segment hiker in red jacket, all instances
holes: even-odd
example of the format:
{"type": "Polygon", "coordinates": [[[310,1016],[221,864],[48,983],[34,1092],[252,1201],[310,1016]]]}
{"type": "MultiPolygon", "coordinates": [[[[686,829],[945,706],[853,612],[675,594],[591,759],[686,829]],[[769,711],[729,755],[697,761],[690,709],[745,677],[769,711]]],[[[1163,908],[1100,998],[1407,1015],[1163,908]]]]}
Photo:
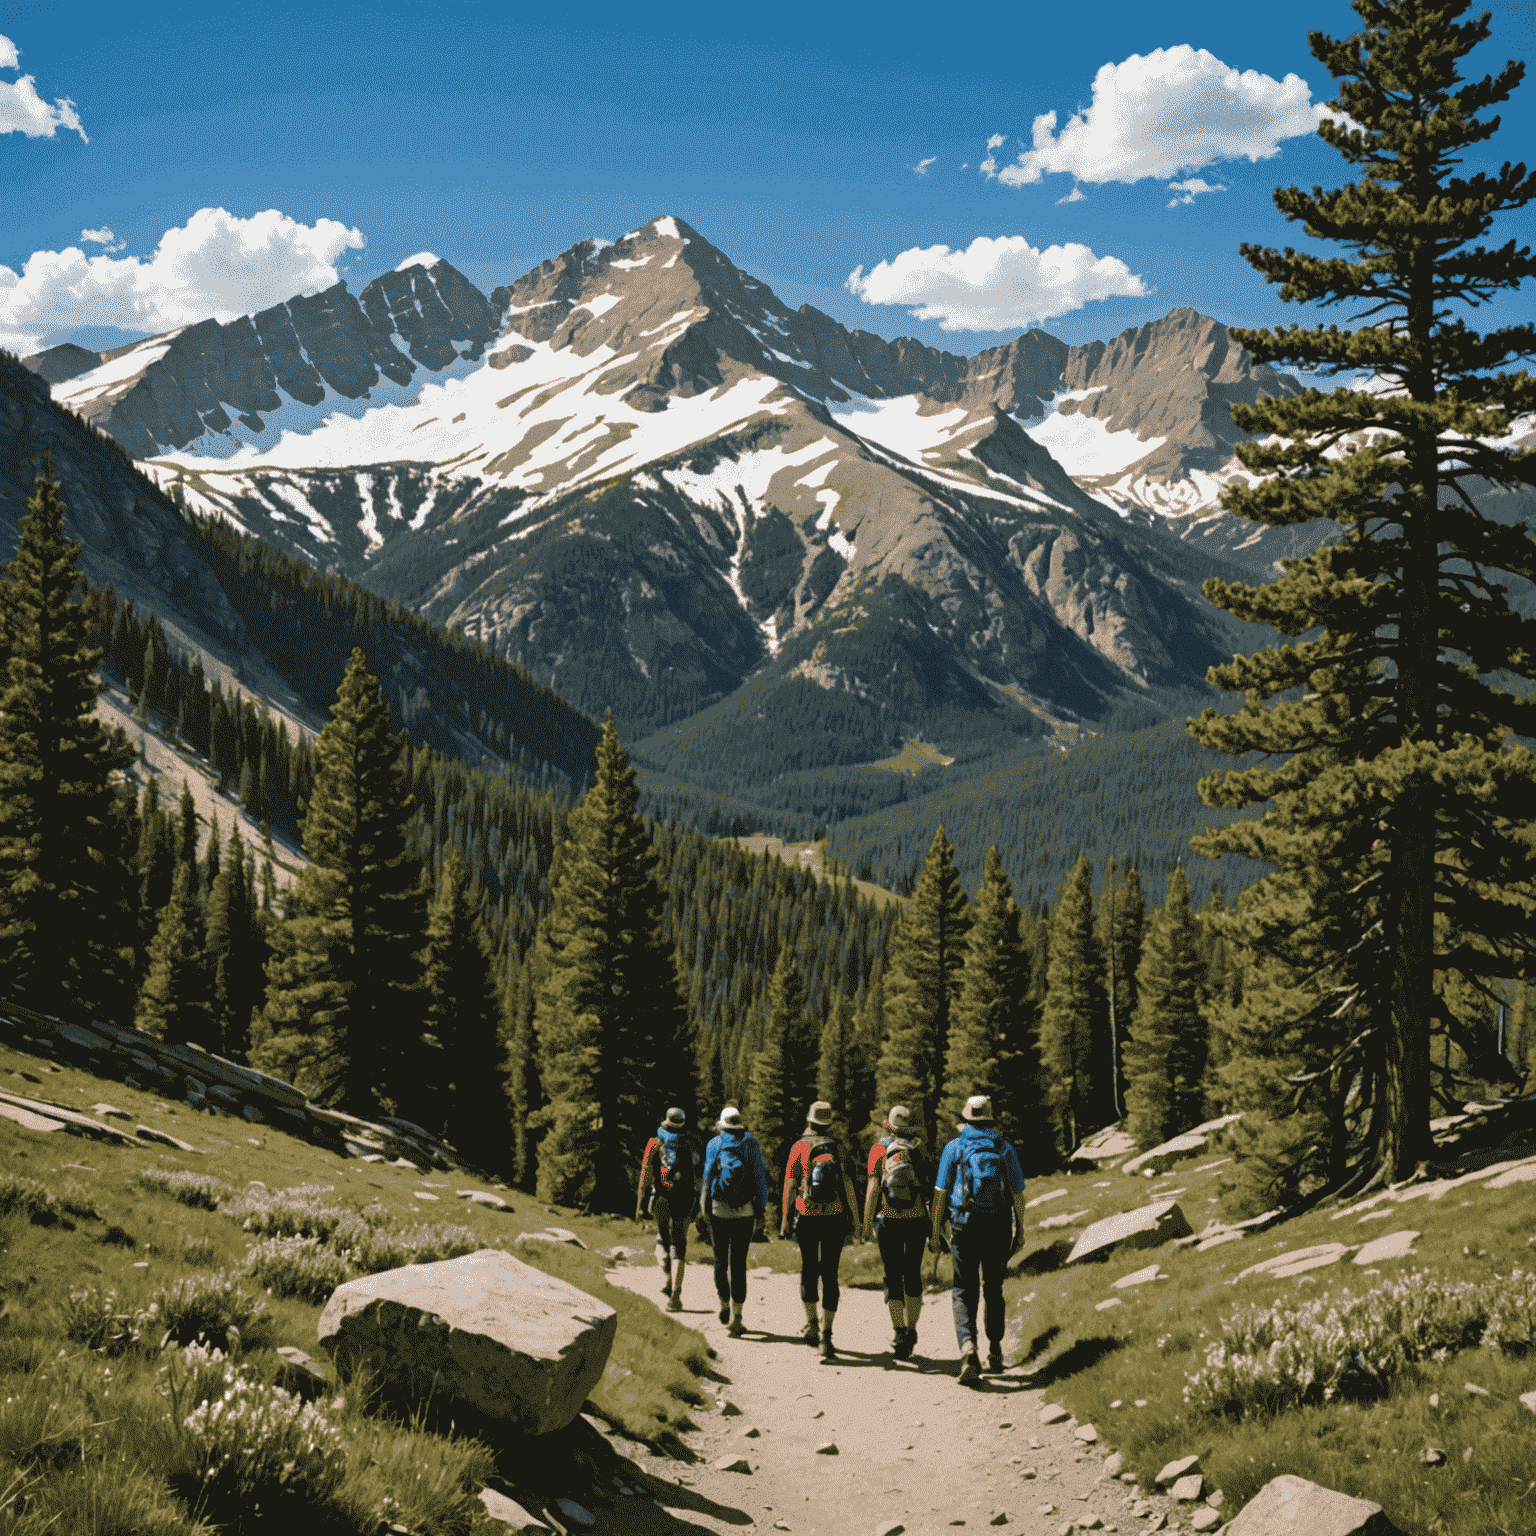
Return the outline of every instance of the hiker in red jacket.
{"type": "Polygon", "coordinates": [[[686,1263],[688,1232],[696,1185],[693,1145],[687,1134],[687,1120],[681,1108],[669,1108],[656,1134],[648,1141],[643,1154],[637,1194],[636,1221],[642,1220],[650,1196],[650,1209],[657,1222],[656,1260],[664,1273],[662,1293],[669,1297],[668,1312],[682,1311],[681,1292],[686,1263]]]}
{"type": "Polygon", "coordinates": [[[864,1216],[865,1227],[874,1227],[884,1267],[884,1294],[894,1330],[893,1357],[899,1361],[911,1358],[917,1339],[917,1324],[923,1307],[922,1260],[929,1233],[927,1200],[928,1170],[916,1142],[911,1113],[906,1106],[892,1106],[882,1128],[887,1133],[870,1148],[864,1216]]]}
{"type": "Polygon", "coordinates": [[[832,1113],[830,1102],[818,1101],[810,1106],[805,1130],[790,1150],[785,1175],[781,1235],[786,1235],[792,1209],[796,1216],[795,1234],[802,1254],[801,1291],[807,1319],[801,1337],[814,1345],[819,1337],[822,1360],[835,1359],[832,1331],[839,1300],[838,1268],[842,1249],[857,1220],[842,1162],[842,1153],[830,1132],[832,1113]],[[818,1331],[817,1304],[819,1284],[823,1318],[818,1331]]]}

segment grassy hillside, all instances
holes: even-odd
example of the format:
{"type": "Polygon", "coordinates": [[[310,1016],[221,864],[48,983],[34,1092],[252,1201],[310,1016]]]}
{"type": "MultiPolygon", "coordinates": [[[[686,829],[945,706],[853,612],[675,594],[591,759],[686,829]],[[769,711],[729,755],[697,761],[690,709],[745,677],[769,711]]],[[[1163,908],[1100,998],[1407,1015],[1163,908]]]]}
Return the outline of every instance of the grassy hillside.
{"type": "Polygon", "coordinates": [[[87,1141],[62,1133],[41,1134],[0,1118],[0,1528],[10,1536],[209,1536],[299,1518],[305,1531],[373,1536],[390,1523],[427,1536],[501,1530],[486,1521],[477,1494],[489,1482],[534,1508],[557,1491],[602,1503],[615,1492],[604,1462],[643,1482],[584,1421],[541,1441],[536,1456],[518,1435],[477,1433],[391,1408],[366,1379],[337,1380],[317,1342],[316,1321],[333,1284],[354,1273],[496,1246],[579,1286],[620,1311],[617,1344],[587,1410],[606,1430],[678,1456],[710,1365],[703,1339],[603,1277],[611,1262],[596,1250],[637,1237],[629,1223],[595,1221],[515,1195],[505,1213],[454,1196],[492,1186],[468,1170],[428,1175],[413,1167],[346,1159],[265,1125],[205,1115],[0,1042],[0,1087],[89,1112],[102,1101],[128,1116],[111,1124],[166,1129],[199,1151],[87,1141]],[[225,1370],[238,1374],[244,1400],[265,1407],[244,1429],[246,1447],[283,1442],[278,1381],[284,1345],[310,1352],[330,1382],[294,1445],[286,1492],[281,1468],[255,1461],[244,1479],[204,1474],[222,1443],[210,1427],[185,1424],[201,1397],[226,1391],[225,1370]],[[552,1221],[577,1232],[586,1248],[515,1239],[552,1221]],[[345,1255],[335,1235],[339,1222],[366,1236],[345,1255]],[[223,1357],[210,1359],[192,1344],[199,1335],[223,1357]]]}

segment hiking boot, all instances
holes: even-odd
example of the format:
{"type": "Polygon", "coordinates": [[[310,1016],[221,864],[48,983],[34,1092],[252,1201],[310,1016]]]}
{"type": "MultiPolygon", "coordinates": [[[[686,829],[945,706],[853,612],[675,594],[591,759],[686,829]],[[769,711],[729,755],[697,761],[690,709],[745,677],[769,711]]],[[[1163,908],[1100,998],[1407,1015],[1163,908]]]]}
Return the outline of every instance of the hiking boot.
{"type": "Polygon", "coordinates": [[[823,1362],[836,1360],[836,1353],[833,1342],[831,1330],[824,1330],[820,1337],[820,1357],[823,1362]]]}
{"type": "Polygon", "coordinates": [[[663,1280],[661,1291],[664,1296],[670,1297],[673,1292],[673,1286],[672,1277],[670,1271],[664,1271],[663,1280]]]}
{"type": "Polygon", "coordinates": [[[665,1310],[670,1313],[680,1313],[683,1309],[681,1299],[679,1293],[673,1293],[665,1310]]]}
{"type": "Polygon", "coordinates": [[[958,1376],[958,1380],[961,1385],[972,1386],[978,1384],[981,1378],[980,1360],[974,1347],[967,1350],[963,1356],[958,1376]]]}
{"type": "Polygon", "coordinates": [[[821,1336],[819,1326],[816,1321],[812,1320],[805,1323],[798,1337],[804,1342],[814,1347],[818,1344],[821,1336]]]}
{"type": "Polygon", "coordinates": [[[1005,1368],[1003,1355],[1001,1347],[995,1343],[989,1346],[987,1369],[989,1373],[1001,1373],[1005,1368]]]}
{"type": "Polygon", "coordinates": [[[893,1358],[897,1360],[908,1360],[912,1355],[916,1340],[916,1330],[903,1327],[898,1333],[892,1349],[893,1358]]]}
{"type": "Polygon", "coordinates": [[[729,1323],[731,1316],[731,1302],[727,1299],[722,1300],[718,1312],[718,1319],[720,1323],[725,1324],[729,1323]]]}
{"type": "Polygon", "coordinates": [[[728,1332],[728,1336],[732,1338],[739,1338],[743,1336],[745,1331],[744,1323],[742,1317],[733,1317],[729,1323],[728,1332]]]}

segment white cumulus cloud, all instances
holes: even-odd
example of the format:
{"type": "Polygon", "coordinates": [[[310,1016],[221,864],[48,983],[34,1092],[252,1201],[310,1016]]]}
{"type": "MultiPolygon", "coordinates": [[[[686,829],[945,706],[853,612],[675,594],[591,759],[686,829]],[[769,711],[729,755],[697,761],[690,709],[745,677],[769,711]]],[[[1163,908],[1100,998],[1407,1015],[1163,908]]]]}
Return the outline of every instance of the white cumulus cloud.
{"type": "Polygon", "coordinates": [[[104,226],[100,229],[83,229],[79,237],[82,242],[98,244],[113,252],[119,251],[125,248],[126,242],[118,241],[114,233],[111,229],[104,226]]]}
{"type": "Polygon", "coordinates": [[[1070,193],[1057,200],[1057,207],[1087,200],[1080,186],[1075,185],[1070,193]]]}
{"type": "Polygon", "coordinates": [[[1151,289],[1118,258],[1097,256],[1086,246],[1074,243],[1034,249],[1023,236],[977,238],[963,251],[942,245],[909,249],[888,261],[882,260],[865,275],[861,265],[846,280],[848,290],[867,303],[907,305],[918,320],[937,320],[944,331],[1018,329],[1077,310],[1090,301],[1119,297],[1140,297],[1151,289]]]}
{"type": "Polygon", "coordinates": [[[1223,192],[1229,189],[1225,185],[1208,183],[1199,177],[1169,183],[1169,190],[1183,195],[1176,196],[1168,202],[1168,207],[1192,204],[1196,196],[1206,193],[1223,192]]]}
{"type": "MultiPolygon", "coordinates": [[[[15,81],[0,80],[0,134],[18,132],[30,137],[54,137],[60,128],[78,133],[83,142],[89,142],[73,102],[67,98],[58,98],[49,104],[37,92],[34,75],[26,75],[15,81]]],[[[0,70],[19,70],[20,49],[8,38],[0,34],[0,70]]]]}
{"type": "Polygon", "coordinates": [[[1183,44],[1101,66],[1095,77],[1090,107],[1071,116],[1059,130],[1055,111],[1034,118],[1031,148],[1021,152],[1015,163],[990,173],[1008,186],[1031,184],[1052,173],[1070,174],[1079,181],[1132,183],[1145,178],[1168,179],[1226,159],[1264,160],[1277,154],[1282,140],[1311,133],[1330,112],[1311,101],[1308,83],[1292,72],[1281,81],[1253,70],[1237,71],[1206,50],[1183,44]]]}
{"type": "MultiPolygon", "coordinates": [[[[224,322],[303,293],[329,287],[339,279],[335,263],[345,250],[363,248],[363,233],[327,217],[307,226],[273,208],[242,219],[220,208],[203,208],[180,226],[167,231],[150,257],[87,255],[78,247],[32,253],[20,273],[0,264],[0,345],[21,352],[33,350],[41,337],[56,331],[91,324],[155,333],[211,317],[224,322]]],[[[84,231],[87,241],[111,234],[110,230],[84,231]]]]}

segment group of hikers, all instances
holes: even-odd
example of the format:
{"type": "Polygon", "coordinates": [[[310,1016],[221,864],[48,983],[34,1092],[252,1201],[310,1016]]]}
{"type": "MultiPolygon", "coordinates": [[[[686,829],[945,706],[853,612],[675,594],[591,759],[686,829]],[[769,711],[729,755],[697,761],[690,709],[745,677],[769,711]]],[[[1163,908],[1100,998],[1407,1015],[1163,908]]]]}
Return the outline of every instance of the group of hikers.
{"type": "MultiPolygon", "coordinates": [[[[884,1268],[884,1296],[894,1331],[892,1359],[908,1360],[914,1352],[923,1300],[922,1269],[924,1251],[939,1252],[947,1221],[953,1269],[953,1313],[960,1356],[959,1381],[972,1386],[982,1378],[977,1321],[984,1321],[988,1371],[1003,1370],[1004,1268],[1013,1247],[1014,1221],[1024,1230],[1024,1179],[1016,1149],[994,1129],[991,1099],[976,1095],[967,1100],[955,1138],[946,1144],[931,1175],[917,1135],[916,1119],[905,1105],[892,1106],[868,1155],[862,1211],[854,1199],[842,1148],[832,1133],[833,1107],[820,1099],[809,1107],[804,1131],[788,1152],[781,1201],[780,1235],[796,1239],[801,1251],[801,1293],[806,1319],[801,1335],[827,1361],[837,1358],[832,1336],[840,1299],[838,1261],[850,1236],[875,1234],[884,1268]]],[[[669,1311],[681,1311],[689,1227],[701,1215],[712,1243],[720,1320],[733,1338],[743,1337],[749,1247],[775,1204],[761,1148],[735,1106],[723,1109],[700,1163],[683,1110],[670,1108],[642,1154],[635,1220],[650,1215],[657,1225],[656,1254],[669,1311]]]]}

